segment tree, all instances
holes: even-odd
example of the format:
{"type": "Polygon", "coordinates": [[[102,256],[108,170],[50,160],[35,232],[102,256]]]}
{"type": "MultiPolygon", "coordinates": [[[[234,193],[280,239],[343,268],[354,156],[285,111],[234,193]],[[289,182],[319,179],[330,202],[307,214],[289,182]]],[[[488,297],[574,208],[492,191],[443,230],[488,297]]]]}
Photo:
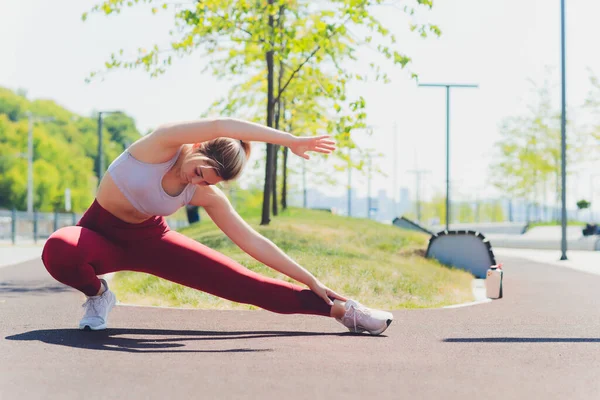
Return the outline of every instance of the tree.
{"type": "Polygon", "coordinates": [[[140,138],[140,133],[136,128],[134,119],[123,113],[112,113],[103,118],[103,125],[110,135],[110,140],[121,145],[124,150],[126,148],[140,138]]]}
{"type": "Polygon", "coordinates": [[[588,209],[591,205],[592,204],[584,199],[577,201],[576,206],[577,204],[577,213],[579,216],[580,211],[586,209],[588,209]]]}
{"type": "Polygon", "coordinates": [[[458,214],[458,222],[461,223],[467,223],[474,222],[475,218],[474,210],[473,209],[470,203],[460,202],[457,204],[458,214]]]}
{"type": "Polygon", "coordinates": [[[590,130],[591,146],[589,150],[594,154],[597,160],[600,153],[600,80],[590,72],[590,89],[583,108],[590,113],[594,121],[590,130]]]}
{"type": "MultiPolygon", "coordinates": [[[[547,79],[541,87],[531,81],[535,102],[528,107],[528,112],[524,114],[505,118],[500,127],[501,140],[496,143],[497,156],[490,167],[491,182],[509,198],[521,198],[533,203],[541,203],[538,193],[546,191],[547,184],[553,178],[556,185],[556,198],[557,205],[560,199],[561,149],[560,113],[554,109],[551,99],[552,86],[547,79]]],[[[568,167],[572,168],[584,159],[585,139],[583,133],[570,119],[568,123],[567,150],[568,167]]]]}
{"type": "MultiPolygon", "coordinates": [[[[247,0],[235,1],[204,0],[187,5],[180,5],[174,20],[178,29],[172,33],[174,37],[170,49],[160,49],[155,44],[149,52],[141,51],[133,61],[124,61],[122,49],[118,55],[113,54],[107,65],[108,69],[144,67],[153,77],[159,75],[172,63],[173,53],[180,56],[189,54],[201,46],[211,58],[207,65],[217,77],[244,75],[265,71],[263,78],[267,82],[266,97],[266,125],[273,128],[275,120],[275,108],[288,87],[305,66],[311,65],[319,69],[326,67],[337,72],[338,81],[334,88],[341,102],[346,102],[346,83],[352,79],[366,79],[365,75],[350,72],[344,66],[344,61],[353,59],[358,46],[372,42],[374,36],[382,40],[377,46],[377,50],[393,63],[404,67],[410,62],[410,58],[393,49],[396,39],[369,11],[370,6],[382,4],[384,0],[334,0],[322,3],[296,0],[269,0],[265,3],[247,0]],[[275,90],[275,71],[277,66],[284,66],[282,84],[275,90]],[[360,38],[351,31],[356,28],[368,31],[367,37],[360,38]]],[[[266,144],[266,155],[263,209],[261,224],[268,224],[272,190],[275,153],[272,145],[266,144]]],[[[120,0],[106,0],[92,9],[105,14],[119,13],[125,6],[135,6],[139,3],[155,3],[151,0],[130,1],[120,0]]],[[[429,32],[439,36],[439,30],[435,25],[414,23],[411,28],[426,37],[429,32]]],[[[412,6],[405,6],[404,11],[412,16],[417,6],[432,7],[432,0],[415,0],[412,6]]],[[[389,80],[380,67],[372,64],[377,79],[389,80]]],[[[153,8],[153,12],[170,8],[166,2],[153,8]]],[[[353,108],[365,107],[360,99],[350,103],[353,108]]],[[[350,131],[346,129],[338,134],[349,135],[350,131]]],[[[317,82],[305,82],[306,85],[315,86],[317,82]]]]}
{"type": "MultiPolygon", "coordinates": [[[[7,89],[0,88],[1,107],[0,112],[0,207],[26,209],[27,177],[27,161],[26,157],[29,125],[24,112],[30,111],[35,115],[53,117],[53,121],[33,125],[33,136],[34,209],[42,211],[64,211],[65,189],[70,188],[73,211],[83,211],[92,202],[97,184],[94,167],[94,161],[96,157],[97,139],[95,119],[78,116],[67,110],[50,100],[29,100],[7,89]]],[[[122,145],[111,140],[110,135],[106,135],[107,158],[111,162],[122,150],[122,145]]]]}
{"type": "MultiPolygon", "coordinates": [[[[306,65],[288,87],[277,104],[275,116],[275,128],[281,127],[285,130],[299,136],[308,136],[327,133],[333,125],[331,121],[337,121],[335,114],[336,100],[330,96],[327,90],[332,90],[334,83],[333,77],[327,76],[322,71],[306,65]],[[319,86],[307,86],[304,81],[319,81],[319,86]],[[334,110],[333,114],[327,110],[334,110]]],[[[260,79],[263,73],[259,73],[246,81],[233,87],[226,96],[214,102],[202,116],[218,115],[229,116],[242,115],[251,120],[259,121],[264,119],[261,94],[265,92],[264,87],[264,80],[260,79]]],[[[287,206],[288,174],[291,170],[288,166],[288,148],[283,147],[282,173],[281,179],[277,179],[277,168],[273,178],[273,215],[277,215],[276,200],[275,194],[277,187],[281,185],[281,204],[284,210],[287,206]]],[[[352,121],[355,126],[362,124],[366,114],[360,110],[340,119],[344,121],[352,121]]],[[[281,151],[275,151],[275,164],[277,165],[277,156],[281,151]]],[[[277,74],[279,82],[282,75],[277,74]]]]}
{"type": "Polygon", "coordinates": [[[580,210],[586,209],[590,207],[591,203],[585,200],[585,199],[581,199],[583,200],[579,200],[576,204],[579,211],[580,210]]]}

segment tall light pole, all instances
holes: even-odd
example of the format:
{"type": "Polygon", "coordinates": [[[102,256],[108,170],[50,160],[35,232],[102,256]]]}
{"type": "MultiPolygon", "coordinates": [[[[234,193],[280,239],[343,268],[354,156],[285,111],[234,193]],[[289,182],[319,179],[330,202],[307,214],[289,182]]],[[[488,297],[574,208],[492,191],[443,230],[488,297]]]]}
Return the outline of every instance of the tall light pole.
{"type": "Polygon", "coordinates": [[[566,199],[566,84],[565,41],[565,0],[561,0],[561,176],[562,186],[561,190],[562,206],[561,215],[562,219],[561,226],[561,256],[560,260],[567,260],[567,253],[566,226],[567,222],[566,199]]]}
{"type": "Polygon", "coordinates": [[[33,123],[34,125],[32,113],[28,111],[28,150],[27,154],[28,164],[28,170],[27,193],[27,213],[33,213],[33,123]]]}
{"type": "Polygon", "coordinates": [[[449,143],[450,139],[450,88],[454,87],[459,88],[478,88],[478,85],[472,84],[417,84],[421,87],[446,87],[446,230],[449,230],[450,213],[450,180],[449,176],[450,166],[450,156],[449,151],[450,147],[449,143]]]}
{"type": "Polygon", "coordinates": [[[416,203],[417,221],[421,223],[421,202],[420,198],[421,178],[422,175],[430,173],[430,171],[428,170],[417,169],[408,171],[410,173],[414,173],[416,176],[416,203]]]}
{"type": "Polygon", "coordinates": [[[98,186],[105,170],[104,161],[103,147],[103,143],[102,122],[103,122],[102,117],[103,114],[108,114],[123,113],[117,110],[115,111],[99,111],[98,114],[98,168],[97,172],[98,180],[98,186]]]}
{"type": "Polygon", "coordinates": [[[368,160],[368,191],[367,196],[368,194],[367,205],[368,209],[367,216],[368,219],[371,219],[371,208],[372,204],[371,191],[371,185],[372,165],[372,159],[371,154],[367,154],[368,160]]]}
{"type": "Polygon", "coordinates": [[[396,202],[397,190],[397,161],[398,157],[397,144],[397,125],[398,124],[394,123],[393,130],[393,144],[394,142],[393,164],[394,171],[393,178],[393,194],[392,198],[394,209],[394,216],[397,217],[398,203],[396,202]]]}
{"type": "MultiPolygon", "coordinates": [[[[351,216],[352,203],[351,200],[352,185],[351,178],[352,163],[351,158],[351,147],[348,147],[348,173],[347,196],[347,209],[348,207],[347,214],[349,216],[351,216]]],[[[366,125],[365,129],[369,130],[370,133],[372,133],[372,128],[375,126],[370,125],[366,125]]]]}
{"type": "Polygon", "coordinates": [[[349,218],[352,214],[351,213],[351,208],[352,204],[351,199],[351,172],[352,168],[351,159],[351,149],[352,148],[348,147],[348,175],[347,196],[347,214],[349,218]]]}
{"type": "Polygon", "coordinates": [[[54,117],[40,117],[34,116],[31,111],[27,111],[26,114],[28,118],[28,150],[27,154],[28,164],[28,171],[27,194],[27,212],[32,214],[33,210],[33,205],[34,201],[33,196],[34,187],[33,174],[33,128],[35,122],[43,122],[50,121],[54,120],[54,117]]]}

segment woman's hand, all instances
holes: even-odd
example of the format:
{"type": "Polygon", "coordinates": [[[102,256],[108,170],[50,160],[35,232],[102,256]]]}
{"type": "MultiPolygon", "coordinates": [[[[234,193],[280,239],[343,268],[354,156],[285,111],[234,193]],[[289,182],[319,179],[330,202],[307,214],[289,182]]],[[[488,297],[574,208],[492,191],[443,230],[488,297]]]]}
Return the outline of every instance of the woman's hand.
{"type": "Polygon", "coordinates": [[[329,134],[324,136],[314,137],[295,137],[291,145],[288,146],[293,153],[307,160],[311,158],[305,153],[308,151],[313,151],[326,154],[329,154],[336,149],[334,141],[330,139],[329,134]]]}
{"type": "Polygon", "coordinates": [[[311,290],[324,300],[328,305],[333,305],[331,298],[336,299],[343,301],[347,301],[347,298],[343,297],[327,287],[319,281],[315,279],[315,281],[309,286],[311,290]]]}

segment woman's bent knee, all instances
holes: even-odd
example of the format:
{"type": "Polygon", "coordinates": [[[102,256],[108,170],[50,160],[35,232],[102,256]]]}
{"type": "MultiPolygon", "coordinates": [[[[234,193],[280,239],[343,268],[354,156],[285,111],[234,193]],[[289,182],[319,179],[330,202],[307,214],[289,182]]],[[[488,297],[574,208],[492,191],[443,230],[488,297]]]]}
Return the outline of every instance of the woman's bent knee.
{"type": "Polygon", "coordinates": [[[54,276],[58,269],[66,265],[79,264],[81,256],[77,248],[78,242],[82,227],[68,226],[60,229],[55,232],[47,239],[42,252],[42,261],[49,272],[54,276]]]}

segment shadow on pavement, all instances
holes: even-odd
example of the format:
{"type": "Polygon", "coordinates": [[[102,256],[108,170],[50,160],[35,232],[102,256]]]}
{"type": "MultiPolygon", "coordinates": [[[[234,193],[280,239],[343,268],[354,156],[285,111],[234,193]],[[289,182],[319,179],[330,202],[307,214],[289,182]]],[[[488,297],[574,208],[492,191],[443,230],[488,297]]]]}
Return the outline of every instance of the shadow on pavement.
{"type": "Polygon", "coordinates": [[[5,337],[7,340],[24,341],[39,341],[50,344],[95,350],[105,350],[136,353],[221,353],[244,352],[257,352],[274,351],[270,349],[259,349],[243,348],[220,350],[199,350],[173,349],[186,347],[185,342],[250,339],[278,337],[317,336],[344,336],[353,335],[349,333],[326,333],[275,331],[196,331],[145,329],[108,329],[100,331],[83,331],[76,329],[50,329],[33,331],[5,337]],[[135,338],[122,336],[144,336],[135,338]],[[163,336],[173,336],[168,339],[163,336]]]}
{"type": "Polygon", "coordinates": [[[17,293],[32,293],[30,294],[39,293],[43,294],[50,293],[58,293],[70,291],[74,289],[60,283],[50,284],[45,280],[43,281],[22,281],[24,282],[14,281],[0,282],[0,293],[4,294],[17,293]]]}
{"type": "Polygon", "coordinates": [[[458,343],[600,343],[600,338],[538,338],[516,337],[492,337],[490,338],[454,338],[444,339],[443,342],[458,343]]]}

